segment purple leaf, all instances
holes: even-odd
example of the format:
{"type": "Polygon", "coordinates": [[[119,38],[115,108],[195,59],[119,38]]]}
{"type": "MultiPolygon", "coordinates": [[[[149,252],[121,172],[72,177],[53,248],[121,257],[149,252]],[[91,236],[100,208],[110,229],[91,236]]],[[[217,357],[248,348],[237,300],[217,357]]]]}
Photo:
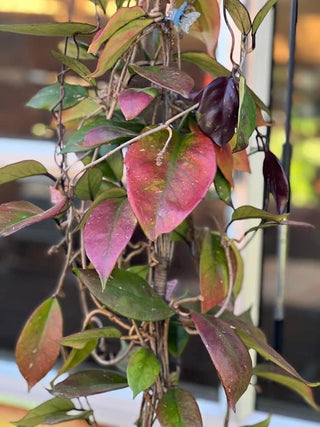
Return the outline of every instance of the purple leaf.
{"type": "Polygon", "coordinates": [[[219,77],[212,81],[204,90],[197,113],[197,119],[200,129],[212,139],[215,143],[221,147],[225,146],[230,140],[234,134],[238,119],[239,98],[238,91],[235,85],[233,78],[229,77],[219,77]]]}
{"type": "Polygon", "coordinates": [[[265,158],[263,164],[263,174],[269,191],[273,196],[276,202],[277,208],[279,214],[284,214],[289,198],[289,184],[284,170],[277,157],[270,151],[265,151],[265,158]]]}
{"type": "Polygon", "coordinates": [[[118,258],[130,239],[135,229],[136,220],[127,199],[121,198],[115,199],[108,199],[97,206],[91,213],[84,229],[84,243],[86,252],[88,257],[98,272],[103,288],[105,287],[108,278],[115,265],[118,258]]]}
{"type": "Polygon", "coordinates": [[[239,399],[246,390],[250,382],[252,371],[252,365],[250,356],[245,346],[231,327],[226,323],[220,319],[210,316],[210,318],[192,311],[192,319],[209,354],[216,369],[226,394],[229,405],[235,412],[235,405],[239,399]]]}
{"type": "Polygon", "coordinates": [[[129,130],[120,127],[112,126],[97,126],[87,132],[82,143],[79,143],[80,146],[87,147],[94,147],[99,145],[108,143],[115,140],[119,138],[132,137],[136,135],[136,134],[129,130]]]}
{"type": "Polygon", "coordinates": [[[66,204],[67,199],[64,197],[55,205],[46,211],[44,211],[38,207],[26,201],[21,201],[11,202],[0,205],[0,236],[8,236],[23,228],[42,221],[46,219],[52,218],[60,213],[66,204]]]}
{"type": "Polygon", "coordinates": [[[127,120],[131,120],[136,117],[153,101],[156,96],[158,92],[155,88],[137,89],[130,88],[123,91],[119,94],[118,101],[121,110],[126,119],[127,120]]]}

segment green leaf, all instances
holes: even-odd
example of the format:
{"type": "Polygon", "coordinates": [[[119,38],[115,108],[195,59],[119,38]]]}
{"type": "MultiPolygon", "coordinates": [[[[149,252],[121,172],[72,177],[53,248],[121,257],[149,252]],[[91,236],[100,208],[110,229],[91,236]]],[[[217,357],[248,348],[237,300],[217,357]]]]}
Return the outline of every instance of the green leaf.
{"type": "Polygon", "coordinates": [[[93,200],[98,192],[100,188],[103,174],[100,168],[94,167],[87,170],[81,177],[78,181],[75,187],[75,196],[82,200],[93,200]]]}
{"type": "Polygon", "coordinates": [[[254,101],[246,85],[244,77],[240,75],[239,88],[239,110],[238,114],[237,137],[236,144],[233,150],[233,152],[241,151],[247,147],[249,143],[249,138],[252,134],[256,126],[256,120],[257,116],[256,111],[256,106],[254,101]]]}
{"type": "Polygon", "coordinates": [[[261,422],[251,425],[241,426],[244,427],[268,427],[271,421],[271,414],[267,419],[261,422]]]}
{"type": "Polygon", "coordinates": [[[70,398],[70,399],[93,395],[127,387],[127,381],[125,377],[117,373],[111,371],[95,369],[97,370],[86,370],[69,375],[66,379],[54,385],[50,391],[50,393],[57,397],[70,398]]]}
{"type": "Polygon", "coordinates": [[[47,169],[43,165],[37,161],[33,160],[26,160],[18,162],[0,168],[0,184],[4,184],[21,178],[30,177],[28,176],[44,175],[48,173],[47,169]]]}
{"type": "Polygon", "coordinates": [[[118,60],[133,44],[136,39],[142,31],[152,24],[153,20],[148,18],[139,18],[141,19],[136,19],[130,22],[115,33],[110,38],[106,43],[100,55],[97,66],[96,70],[92,73],[90,77],[98,77],[103,75],[107,71],[115,65],[118,60]]]}
{"type": "Polygon", "coordinates": [[[90,355],[95,349],[98,343],[98,339],[94,340],[92,340],[87,343],[84,347],[80,349],[74,348],[72,349],[67,358],[64,362],[58,373],[55,378],[55,379],[64,373],[69,371],[71,370],[80,364],[90,356],[90,355]]]}
{"type": "Polygon", "coordinates": [[[310,406],[318,410],[320,409],[319,405],[315,402],[311,387],[303,381],[297,378],[290,375],[286,372],[278,367],[270,364],[259,364],[254,368],[253,373],[259,377],[264,378],[268,380],[274,381],[290,389],[301,396],[310,406]]]}
{"type": "Polygon", "coordinates": [[[226,204],[231,207],[234,208],[231,196],[231,186],[229,182],[224,176],[220,170],[218,167],[214,180],[215,189],[220,199],[221,200],[226,204]]]}
{"type": "Polygon", "coordinates": [[[95,79],[94,79],[87,77],[91,72],[89,68],[84,64],[82,63],[77,59],[52,50],[51,52],[52,56],[65,65],[77,74],[91,85],[95,85],[95,79]]]}
{"type": "MultiPolygon", "coordinates": [[[[33,108],[51,111],[55,107],[59,100],[61,96],[61,87],[58,83],[53,85],[47,86],[43,88],[34,96],[27,102],[26,106],[33,108]]],[[[67,109],[77,104],[82,100],[87,97],[87,91],[84,87],[76,85],[71,85],[64,82],[64,89],[65,93],[62,104],[62,109],[67,109]]]]}
{"type": "Polygon", "coordinates": [[[181,52],[181,60],[192,63],[196,65],[204,71],[210,74],[214,77],[230,76],[231,72],[221,64],[213,58],[204,53],[196,52],[181,52]]]}
{"type": "Polygon", "coordinates": [[[59,398],[54,398],[45,402],[33,409],[28,412],[27,415],[18,421],[13,422],[14,425],[18,427],[34,427],[40,424],[54,425],[63,422],[82,419],[84,420],[88,420],[92,414],[92,410],[88,411],[76,409],[74,405],[71,400],[59,398]]]}
{"type": "Polygon", "coordinates": [[[129,386],[133,392],[133,399],[141,392],[145,390],[151,386],[156,380],[160,372],[160,364],[158,360],[154,354],[150,349],[146,348],[141,348],[133,353],[130,358],[128,362],[127,370],[127,374],[128,382],[129,386]]]}
{"type": "Polygon", "coordinates": [[[27,382],[29,390],[47,374],[54,365],[59,355],[60,347],[58,342],[62,337],[62,315],[59,303],[56,298],[49,298],[38,307],[31,315],[23,329],[17,342],[15,355],[17,364],[20,371],[27,382]]]}
{"type": "Polygon", "coordinates": [[[127,271],[135,274],[140,276],[141,277],[145,280],[147,280],[147,278],[149,270],[149,266],[145,264],[146,265],[137,265],[131,266],[127,268],[127,271]]]}
{"type": "Polygon", "coordinates": [[[168,348],[171,355],[176,358],[179,358],[182,354],[185,348],[189,341],[190,337],[190,336],[181,325],[178,325],[172,322],[171,321],[169,325],[168,342],[168,348]]]}
{"type": "Polygon", "coordinates": [[[0,25],[0,31],[22,34],[40,36],[48,36],[67,37],[71,36],[76,33],[81,33],[82,36],[92,37],[93,31],[97,28],[93,25],[85,23],[63,22],[61,23],[52,23],[30,24],[10,24],[8,25],[4,24],[0,25]]]}
{"type": "Polygon", "coordinates": [[[60,344],[77,349],[83,349],[89,342],[93,341],[98,342],[96,341],[102,338],[121,338],[121,332],[117,329],[113,327],[104,327],[102,328],[90,329],[64,337],[64,338],[59,341],[60,344]]]}
{"type": "Polygon", "coordinates": [[[102,291],[101,284],[98,274],[93,270],[86,270],[74,269],[76,275],[97,299],[107,306],[108,308],[121,315],[132,319],[144,321],[154,321],[166,319],[172,316],[174,312],[152,289],[141,277],[129,272],[117,269],[112,272],[112,276],[108,280],[104,291],[102,291]]]}
{"type": "Polygon", "coordinates": [[[197,403],[191,393],[180,388],[175,388],[166,392],[159,403],[157,410],[157,415],[161,425],[161,427],[201,427],[203,426],[201,415],[197,403]]]}
{"type": "Polygon", "coordinates": [[[231,16],[234,22],[242,34],[246,35],[250,32],[251,28],[251,21],[249,13],[245,6],[238,0],[225,0],[224,3],[225,7],[231,16]]]}
{"type": "Polygon", "coordinates": [[[252,24],[252,33],[254,36],[256,32],[259,27],[263,21],[265,17],[273,6],[277,3],[277,0],[268,0],[265,4],[259,11],[255,17],[252,24]]]}
{"type": "MultiPolygon", "coordinates": [[[[67,45],[67,51],[68,57],[69,57],[82,60],[95,60],[97,59],[96,55],[91,54],[87,52],[89,46],[87,44],[77,40],[77,43],[74,42],[74,40],[68,40],[67,45]]],[[[58,43],[58,48],[60,52],[64,54],[65,48],[65,41],[62,41],[58,43]]]]}
{"type": "Polygon", "coordinates": [[[254,207],[249,205],[245,205],[236,209],[233,213],[232,217],[232,221],[238,220],[249,219],[254,219],[252,218],[261,219],[267,221],[272,221],[280,223],[282,221],[288,216],[288,214],[276,215],[274,215],[268,212],[254,207]]]}
{"type": "MultiPolygon", "coordinates": [[[[219,63],[213,58],[204,53],[188,52],[184,52],[180,55],[183,61],[190,62],[198,66],[199,68],[215,77],[230,76],[231,72],[226,68],[219,63]]],[[[259,108],[263,110],[270,115],[270,110],[256,94],[248,87],[249,94],[253,97],[254,101],[259,108]]]]}
{"type": "Polygon", "coordinates": [[[233,294],[234,298],[238,298],[237,297],[241,291],[243,279],[244,273],[244,269],[243,260],[241,254],[234,241],[230,240],[229,239],[229,243],[231,262],[233,267],[234,277],[233,290],[233,294]]]}
{"type": "Polygon", "coordinates": [[[201,302],[201,308],[202,312],[206,312],[222,302],[226,296],[228,291],[229,281],[228,266],[225,251],[221,241],[221,236],[219,233],[208,231],[203,239],[200,257],[200,288],[203,299],[201,302]]]}

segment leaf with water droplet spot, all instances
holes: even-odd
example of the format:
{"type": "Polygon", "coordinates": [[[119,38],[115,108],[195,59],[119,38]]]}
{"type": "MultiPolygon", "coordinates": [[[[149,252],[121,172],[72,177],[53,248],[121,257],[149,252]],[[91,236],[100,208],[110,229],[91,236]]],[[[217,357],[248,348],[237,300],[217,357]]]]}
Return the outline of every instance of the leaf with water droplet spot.
{"type": "Polygon", "coordinates": [[[56,298],[49,298],[38,307],[32,314],[28,320],[21,333],[17,343],[15,355],[17,364],[21,373],[27,382],[29,390],[50,371],[57,359],[59,354],[60,346],[58,342],[62,337],[62,315],[59,303],[56,298]]]}

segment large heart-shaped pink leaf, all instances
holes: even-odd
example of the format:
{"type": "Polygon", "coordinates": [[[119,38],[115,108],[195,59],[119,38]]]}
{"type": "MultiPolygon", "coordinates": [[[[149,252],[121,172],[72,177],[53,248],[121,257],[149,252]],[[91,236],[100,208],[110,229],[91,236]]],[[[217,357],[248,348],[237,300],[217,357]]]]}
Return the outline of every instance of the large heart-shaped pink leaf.
{"type": "Polygon", "coordinates": [[[98,272],[103,288],[105,287],[108,278],[116,263],[119,256],[129,241],[134,231],[136,223],[136,219],[126,198],[118,198],[116,199],[109,199],[101,203],[92,211],[84,229],[84,239],[85,249],[88,257],[98,272]]]}
{"type": "Polygon", "coordinates": [[[252,374],[252,365],[249,353],[245,346],[231,327],[226,323],[220,319],[210,316],[210,318],[193,312],[192,317],[195,325],[216,369],[226,394],[229,405],[235,412],[235,405],[239,399],[246,390],[250,382],[252,374]]]}
{"type": "Polygon", "coordinates": [[[125,160],[127,171],[127,186],[129,202],[142,228],[149,239],[154,240],[161,234],[170,232],[181,223],[203,198],[212,182],[216,172],[216,161],[214,148],[210,139],[201,133],[194,133],[182,136],[174,132],[166,150],[161,157],[160,153],[168,137],[168,132],[164,130],[142,138],[129,148],[125,160]]]}
{"type": "Polygon", "coordinates": [[[21,229],[31,225],[53,217],[60,213],[66,204],[66,198],[64,197],[55,205],[46,211],[44,211],[38,207],[26,201],[19,201],[11,202],[0,205],[0,236],[7,236],[21,229]]]}
{"type": "Polygon", "coordinates": [[[36,383],[48,373],[56,361],[59,354],[60,346],[58,342],[62,337],[62,316],[60,306],[56,298],[49,298],[36,309],[28,320],[22,331],[17,344],[15,356],[17,364],[21,373],[27,382],[30,390],[36,383]]]}

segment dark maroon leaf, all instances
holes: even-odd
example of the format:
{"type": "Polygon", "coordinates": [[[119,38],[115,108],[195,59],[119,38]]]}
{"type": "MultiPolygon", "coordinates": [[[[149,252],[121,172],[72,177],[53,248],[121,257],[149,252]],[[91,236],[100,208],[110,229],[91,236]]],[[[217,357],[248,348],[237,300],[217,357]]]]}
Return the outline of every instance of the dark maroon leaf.
{"type": "Polygon", "coordinates": [[[222,147],[228,143],[234,134],[237,124],[238,116],[239,100],[238,91],[232,77],[219,77],[210,83],[204,90],[197,113],[197,119],[200,129],[206,134],[218,145],[222,147]]]}
{"type": "Polygon", "coordinates": [[[235,412],[235,405],[239,399],[246,390],[250,381],[252,373],[252,365],[250,356],[248,351],[233,329],[225,322],[213,316],[205,316],[192,311],[192,318],[203,342],[216,368],[227,397],[230,406],[235,412]]]}
{"type": "Polygon", "coordinates": [[[176,68],[171,67],[157,66],[149,66],[141,67],[137,65],[132,65],[131,67],[133,71],[143,77],[159,86],[177,93],[181,95],[186,98],[188,98],[192,89],[194,85],[194,81],[189,75],[182,71],[176,68]]]}
{"type": "Polygon", "coordinates": [[[263,164],[263,174],[269,191],[273,196],[276,202],[277,208],[279,214],[284,214],[288,202],[289,196],[289,184],[284,170],[282,166],[276,156],[270,151],[265,151],[265,158],[263,164]]]}

